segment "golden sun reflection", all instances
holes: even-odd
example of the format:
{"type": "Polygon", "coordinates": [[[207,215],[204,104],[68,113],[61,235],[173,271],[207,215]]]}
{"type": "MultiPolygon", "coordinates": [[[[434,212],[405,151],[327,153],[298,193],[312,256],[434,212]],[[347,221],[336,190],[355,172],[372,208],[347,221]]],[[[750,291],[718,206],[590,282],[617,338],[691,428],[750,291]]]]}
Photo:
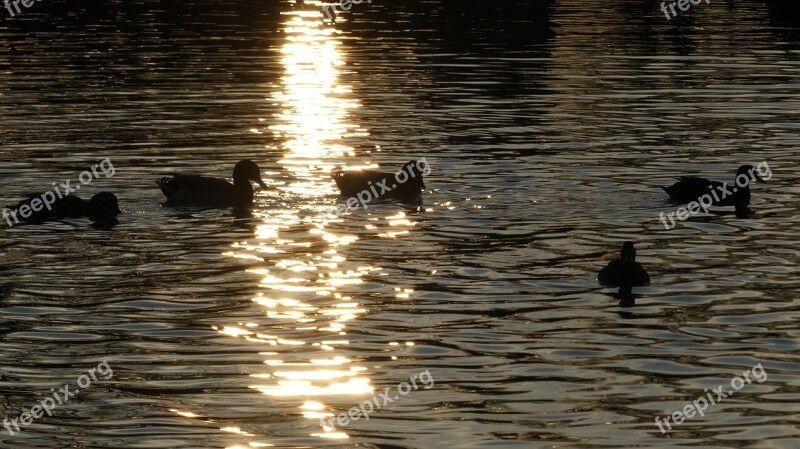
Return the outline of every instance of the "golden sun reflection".
{"type": "MultiPolygon", "coordinates": [[[[279,105],[279,112],[269,119],[259,118],[260,122],[271,125],[247,131],[257,135],[272,135],[282,145],[283,157],[280,161],[290,180],[279,185],[285,196],[292,199],[292,205],[273,205],[253,214],[259,219],[252,240],[233,242],[224,256],[241,259],[252,265],[246,272],[258,278],[259,291],[251,300],[259,314],[248,313],[248,322],[232,322],[212,327],[221,337],[240,341],[263,359],[263,369],[249,369],[248,386],[268,414],[278,419],[300,415],[309,422],[308,436],[315,438],[341,440],[350,438],[346,432],[326,425],[322,420],[358,403],[375,392],[366,369],[346,349],[362,335],[348,336],[348,323],[365,314],[366,310],[351,296],[367,275],[384,275],[379,267],[348,261],[342,251],[359,238],[336,230],[343,218],[337,216],[331,199],[336,193],[330,171],[355,152],[344,140],[368,134],[352,120],[352,111],[360,106],[340,72],[345,63],[339,31],[322,21],[322,12],[319,8],[284,12],[284,42],[279,51],[284,73],[268,102],[279,105]]],[[[230,422],[223,423],[187,410],[170,409],[177,416],[213,425],[238,441],[225,449],[288,446],[272,435],[259,434],[251,428],[244,430],[230,422]]],[[[416,224],[402,211],[386,217],[367,215],[363,226],[378,238],[393,239],[406,235],[416,224]]],[[[409,300],[415,290],[397,287],[394,294],[398,300],[409,300]]],[[[390,342],[389,347],[401,347],[401,342],[390,342]]],[[[368,163],[363,168],[376,166],[368,163]]]]}
{"type": "Polygon", "coordinates": [[[282,162],[298,179],[284,189],[302,195],[318,196],[331,193],[332,188],[328,174],[338,158],[353,154],[353,149],[340,143],[343,137],[366,136],[366,132],[348,120],[348,110],[361,106],[352,96],[352,88],[339,81],[339,68],[345,64],[340,49],[341,43],[337,36],[341,32],[321,21],[321,11],[297,11],[286,14],[289,18],[285,25],[286,42],[280,51],[285,73],[282,79],[283,89],[275,92],[270,100],[283,106],[270,129],[275,135],[280,137],[287,152],[282,162]]]}
{"type": "MultiPolygon", "coordinates": [[[[331,231],[330,225],[338,221],[331,198],[336,192],[330,177],[331,170],[342,163],[342,157],[352,155],[354,149],[342,143],[344,138],[367,135],[351,118],[351,111],[360,106],[339,71],[345,64],[338,30],[322,21],[321,10],[295,10],[285,13],[284,42],[279,51],[284,73],[276,90],[268,101],[280,108],[272,119],[261,120],[271,125],[250,131],[256,134],[272,134],[283,147],[282,164],[290,180],[281,186],[283,193],[294,200],[293,206],[276,206],[258,215],[259,221],[253,240],[233,244],[228,255],[267,264],[247,271],[260,277],[259,292],[252,301],[264,311],[261,323],[231,323],[216,329],[220,334],[253,344],[265,358],[263,371],[251,373],[251,389],[263,394],[265,406],[284,414],[297,414],[309,420],[309,436],[328,439],[348,439],[347,433],[323,425],[319,420],[333,415],[334,409],[327,401],[335,400],[336,404],[353,404],[374,392],[365,369],[341,351],[350,344],[346,324],[366,312],[346,291],[362,283],[362,277],[381,269],[363,264],[348,264],[340,250],[356,241],[358,237],[331,231]]],[[[224,430],[246,435],[239,430],[230,428],[224,430]]],[[[392,220],[404,220],[400,215],[392,220]]]]}

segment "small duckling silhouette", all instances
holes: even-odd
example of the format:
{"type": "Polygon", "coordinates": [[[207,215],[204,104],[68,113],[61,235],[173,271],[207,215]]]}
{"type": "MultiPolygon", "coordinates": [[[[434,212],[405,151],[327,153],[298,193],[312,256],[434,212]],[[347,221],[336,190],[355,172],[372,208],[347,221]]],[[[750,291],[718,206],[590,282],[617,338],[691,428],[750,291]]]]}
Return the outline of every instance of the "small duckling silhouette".
{"type": "Polygon", "coordinates": [[[597,279],[601,285],[608,286],[628,288],[638,286],[650,285],[650,277],[641,264],[635,262],[636,253],[633,242],[627,241],[623,243],[619,259],[611,260],[599,273],[597,279]]]}

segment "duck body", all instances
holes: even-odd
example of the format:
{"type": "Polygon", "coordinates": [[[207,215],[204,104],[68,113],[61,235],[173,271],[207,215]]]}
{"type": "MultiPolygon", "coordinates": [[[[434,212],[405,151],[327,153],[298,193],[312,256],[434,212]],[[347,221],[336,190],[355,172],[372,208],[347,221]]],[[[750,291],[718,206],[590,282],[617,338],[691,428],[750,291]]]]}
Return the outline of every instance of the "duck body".
{"type": "Polygon", "coordinates": [[[51,208],[50,210],[40,204],[38,206],[42,208],[38,211],[33,208],[33,201],[37,199],[41,202],[41,194],[29,194],[27,198],[21,200],[15,205],[9,205],[5,208],[11,210],[11,216],[14,220],[32,223],[40,223],[52,218],[56,217],[51,208]],[[30,213],[28,217],[25,217],[21,212],[21,208],[26,206],[30,209],[30,213]]]}
{"type": "Polygon", "coordinates": [[[749,180],[744,186],[737,184],[735,179],[733,183],[725,183],[698,177],[677,177],[678,181],[671,186],[662,188],[669,196],[672,201],[678,203],[689,203],[693,201],[701,202],[700,198],[706,195],[709,200],[706,204],[716,206],[733,206],[738,211],[749,211],[749,206],[751,199],[751,193],[749,183],[750,179],[760,182],[765,182],[755,171],[751,165],[742,165],[737,171],[737,179],[743,175],[749,180]]]}
{"type": "Polygon", "coordinates": [[[342,196],[355,197],[363,192],[369,192],[371,199],[394,199],[406,202],[411,202],[417,199],[425,188],[424,175],[419,166],[419,161],[410,161],[403,166],[400,171],[393,173],[387,173],[376,170],[335,171],[332,176],[342,196]],[[401,171],[406,173],[402,176],[401,171]]]}
{"type": "Polygon", "coordinates": [[[697,177],[678,177],[678,182],[669,187],[662,187],[669,196],[671,200],[677,203],[687,203],[698,200],[702,196],[707,194],[711,196],[713,206],[725,206],[750,205],[751,195],[749,186],[741,187],[735,186],[732,188],[728,186],[727,189],[732,194],[721,194],[725,189],[725,183],[697,177]],[[714,198],[715,194],[718,199],[714,198]],[[732,191],[735,187],[736,191],[732,191]]]}
{"type": "Polygon", "coordinates": [[[620,259],[611,260],[599,273],[597,278],[599,283],[604,286],[625,287],[632,287],[649,285],[650,281],[650,276],[641,264],[635,261],[635,250],[632,242],[624,242],[620,255],[620,259]]]}
{"type": "Polygon", "coordinates": [[[30,194],[27,198],[8,208],[12,210],[12,215],[21,221],[32,223],[41,223],[51,219],[88,217],[97,220],[112,218],[121,213],[116,196],[109,192],[100,192],[87,201],[75,195],[69,195],[55,200],[49,208],[42,204],[36,204],[40,210],[34,210],[34,200],[41,200],[45,194],[30,194]],[[19,210],[26,205],[31,211],[28,217],[24,217],[19,210]]]}
{"type": "Polygon", "coordinates": [[[69,195],[57,201],[52,205],[52,213],[54,217],[60,217],[77,218],[89,215],[89,202],[81,198],[74,195],[69,195]]]}
{"type": "Polygon", "coordinates": [[[157,182],[167,200],[166,205],[171,206],[195,206],[221,208],[228,207],[239,207],[244,208],[252,206],[254,191],[249,181],[256,181],[261,187],[267,188],[260,176],[260,170],[254,162],[247,160],[243,160],[235,165],[233,176],[234,180],[233,184],[224,179],[188,174],[174,174],[170,177],[165,177],[157,182]]]}

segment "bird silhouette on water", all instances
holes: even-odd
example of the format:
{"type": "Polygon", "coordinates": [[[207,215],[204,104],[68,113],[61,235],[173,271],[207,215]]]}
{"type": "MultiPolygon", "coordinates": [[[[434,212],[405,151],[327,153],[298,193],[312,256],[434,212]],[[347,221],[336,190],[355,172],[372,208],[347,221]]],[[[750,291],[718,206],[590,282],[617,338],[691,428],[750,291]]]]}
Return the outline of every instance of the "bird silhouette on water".
{"type": "Polygon", "coordinates": [[[650,277],[641,264],[635,261],[636,253],[633,242],[627,241],[623,245],[620,254],[620,258],[611,261],[599,272],[598,277],[599,283],[605,286],[624,287],[631,287],[649,285],[650,281],[650,277]]]}
{"type": "Polygon", "coordinates": [[[6,207],[12,211],[12,216],[28,223],[40,223],[52,219],[88,217],[96,221],[112,219],[121,213],[116,195],[109,192],[100,192],[87,201],[75,195],[69,195],[56,199],[49,207],[45,207],[42,201],[44,194],[31,194],[26,198],[13,205],[6,207]],[[30,211],[27,217],[22,216],[20,209],[25,205],[30,211]],[[34,200],[39,200],[36,204],[36,209],[32,208],[34,200]]]}
{"type": "Polygon", "coordinates": [[[632,293],[632,287],[649,285],[650,281],[650,276],[641,264],[635,261],[636,253],[633,242],[627,241],[623,243],[619,259],[611,260],[599,273],[597,279],[601,285],[613,287],[619,287],[619,291],[615,297],[620,300],[620,305],[624,307],[629,307],[634,305],[635,299],[632,293]]]}
{"type": "Polygon", "coordinates": [[[411,202],[419,198],[425,186],[423,176],[423,165],[427,171],[427,162],[423,163],[424,159],[417,161],[413,160],[408,162],[396,173],[386,173],[376,170],[356,170],[346,171],[338,170],[333,172],[332,176],[342,196],[355,197],[360,193],[367,192],[372,199],[395,199],[405,202],[411,202]],[[400,182],[400,171],[405,172],[404,182],[400,182]],[[371,192],[377,192],[377,198],[372,198],[371,192]]]}
{"type": "Polygon", "coordinates": [[[696,201],[702,204],[701,197],[707,198],[706,204],[717,206],[734,206],[737,217],[744,218],[753,212],[749,207],[751,196],[749,183],[753,180],[761,183],[766,182],[756,171],[752,165],[741,165],[737,171],[734,183],[730,184],[698,177],[691,177],[685,176],[677,177],[678,181],[671,186],[662,188],[674,203],[688,203],[696,201]],[[735,183],[742,175],[746,178],[748,182],[735,183]]]}
{"type": "Polygon", "coordinates": [[[256,182],[263,188],[267,188],[261,177],[260,170],[257,164],[250,160],[241,160],[235,166],[233,172],[233,184],[224,179],[190,174],[174,174],[170,177],[163,177],[157,183],[167,199],[166,205],[173,206],[228,207],[237,207],[246,208],[252,206],[254,195],[254,191],[250,181],[256,182]]]}

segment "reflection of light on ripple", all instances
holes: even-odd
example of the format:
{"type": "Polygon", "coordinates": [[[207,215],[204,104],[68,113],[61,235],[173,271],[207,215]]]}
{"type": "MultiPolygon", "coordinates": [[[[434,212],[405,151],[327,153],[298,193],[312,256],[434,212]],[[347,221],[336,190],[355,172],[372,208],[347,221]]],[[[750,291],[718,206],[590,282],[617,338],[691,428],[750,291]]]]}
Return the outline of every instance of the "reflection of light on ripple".
{"type": "Polygon", "coordinates": [[[398,226],[403,225],[408,226],[412,226],[413,224],[412,222],[405,218],[406,216],[404,212],[399,212],[395,215],[386,217],[390,226],[398,226]]]}
{"type": "Polygon", "coordinates": [[[215,327],[213,328],[221,333],[229,336],[236,337],[249,335],[253,335],[253,332],[248,331],[234,326],[226,326],[221,329],[215,327]]]}
{"type": "Polygon", "coordinates": [[[170,409],[170,411],[179,415],[182,416],[189,418],[199,418],[199,415],[195,414],[191,412],[178,410],[176,409],[170,409]]]}
{"type": "Polygon", "coordinates": [[[414,292],[414,290],[412,289],[407,289],[395,288],[394,290],[397,292],[396,297],[399,299],[408,299],[410,298],[410,294],[414,292]]]}
{"type": "Polygon", "coordinates": [[[274,447],[274,445],[265,443],[250,442],[252,443],[248,443],[248,446],[240,446],[242,445],[232,446],[227,447],[224,449],[249,449],[261,447],[274,447]]]}
{"type": "MultiPolygon", "coordinates": [[[[410,228],[416,225],[415,223],[407,219],[405,213],[399,212],[395,215],[386,217],[388,226],[399,227],[405,227],[410,228]]],[[[409,235],[410,230],[395,230],[376,234],[380,237],[393,239],[403,235],[409,235]]],[[[377,228],[373,225],[366,225],[371,227],[371,229],[377,228]]]]}
{"type": "Polygon", "coordinates": [[[266,443],[251,442],[246,446],[237,445],[235,446],[229,446],[224,449],[249,449],[265,447],[275,447],[273,446],[275,445],[266,443]]]}
{"type": "Polygon", "coordinates": [[[317,234],[322,234],[322,238],[333,246],[346,246],[358,240],[358,237],[353,235],[338,235],[330,233],[320,229],[316,229],[309,232],[317,234]]]}
{"type": "Polygon", "coordinates": [[[362,378],[356,378],[343,382],[331,381],[337,377],[333,371],[318,371],[320,376],[314,380],[325,380],[331,382],[326,386],[319,386],[310,381],[298,380],[278,380],[277,384],[267,385],[251,385],[250,388],[257,390],[268,396],[341,396],[342,394],[357,395],[369,394],[373,392],[373,388],[370,385],[368,379],[362,378]]]}
{"type": "MultiPolygon", "coordinates": [[[[330,223],[342,222],[330,200],[336,189],[329,174],[333,168],[342,164],[341,156],[353,154],[353,149],[343,144],[342,138],[367,135],[352,119],[349,111],[360,106],[350,87],[340,80],[339,68],[345,64],[337,28],[322,24],[321,10],[287,12],[283,29],[285,37],[280,53],[284,69],[280,87],[267,99],[281,108],[272,120],[258,119],[270,126],[249,130],[258,135],[271,133],[285,151],[280,161],[289,177],[280,188],[291,204],[254,212],[259,221],[253,241],[235,243],[229,255],[255,262],[246,271],[260,276],[259,291],[252,300],[263,310],[264,320],[257,325],[242,324],[219,326],[218,333],[252,343],[264,357],[264,371],[251,373],[252,389],[267,396],[282,398],[282,404],[296,405],[304,417],[310,419],[332,416],[322,398],[339,397],[341,402],[359,402],[360,396],[372,394],[373,389],[363,367],[337,352],[350,344],[346,331],[348,323],[366,311],[344,291],[363,283],[362,277],[381,268],[365,265],[351,267],[339,250],[359,240],[357,236],[331,232],[330,223]]],[[[310,435],[321,438],[347,439],[347,433],[323,426],[322,430],[310,435]]],[[[401,213],[391,217],[398,233],[411,225],[401,213]]]]}
{"type": "Polygon", "coordinates": [[[242,431],[240,428],[236,427],[222,427],[220,430],[228,432],[234,433],[245,436],[254,436],[256,435],[242,431]]]}

